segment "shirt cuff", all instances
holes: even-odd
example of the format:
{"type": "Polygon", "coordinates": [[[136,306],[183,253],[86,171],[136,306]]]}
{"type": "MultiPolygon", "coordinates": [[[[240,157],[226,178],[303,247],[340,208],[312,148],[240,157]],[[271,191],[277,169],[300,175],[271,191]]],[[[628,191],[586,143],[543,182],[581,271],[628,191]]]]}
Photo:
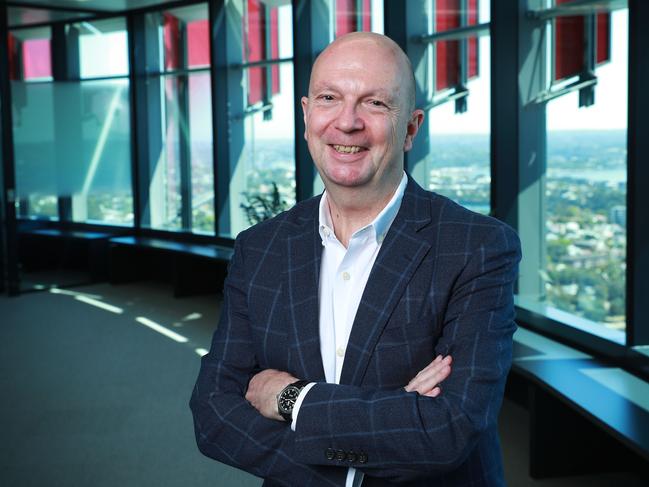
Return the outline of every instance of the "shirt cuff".
{"type": "Polygon", "coordinates": [[[305,397],[308,391],[317,383],[313,382],[306,385],[300,392],[293,408],[292,417],[291,428],[294,432],[296,429],[297,418],[299,413],[299,410],[305,397]]]}

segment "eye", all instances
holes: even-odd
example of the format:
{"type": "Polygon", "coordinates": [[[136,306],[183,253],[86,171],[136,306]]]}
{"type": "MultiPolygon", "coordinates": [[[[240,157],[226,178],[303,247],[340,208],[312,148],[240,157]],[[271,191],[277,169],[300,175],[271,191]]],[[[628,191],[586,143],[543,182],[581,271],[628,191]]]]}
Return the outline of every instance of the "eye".
{"type": "Polygon", "coordinates": [[[382,101],[374,99],[370,100],[369,99],[369,104],[374,107],[384,107],[385,105],[382,101]]]}
{"type": "Polygon", "coordinates": [[[318,98],[323,101],[332,101],[334,100],[334,96],[330,94],[322,94],[324,95],[320,95],[318,98]]]}

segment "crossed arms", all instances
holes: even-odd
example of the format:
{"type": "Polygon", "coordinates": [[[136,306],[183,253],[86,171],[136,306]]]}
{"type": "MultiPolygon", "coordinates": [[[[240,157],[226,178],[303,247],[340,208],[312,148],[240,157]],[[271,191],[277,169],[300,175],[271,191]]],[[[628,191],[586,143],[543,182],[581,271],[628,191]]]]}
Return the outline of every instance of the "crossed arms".
{"type": "Polygon", "coordinates": [[[259,375],[258,345],[253,340],[247,305],[247,289],[242,242],[237,240],[235,254],[226,283],[221,321],[213,339],[211,352],[205,356],[191,402],[199,448],[206,455],[259,476],[298,485],[343,485],[346,471],[324,455],[328,448],[363,448],[367,455],[366,464],[346,464],[360,469],[369,475],[401,479],[450,471],[461,465],[484,431],[495,426],[506,377],[511,361],[511,337],[515,328],[513,317],[512,288],[520,255],[517,236],[505,227],[497,227],[473,254],[456,280],[445,312],[443,332],[435,347],[436,355],[453,355],[453,372],[445,381],[442,395],[429,388],[440,374],[435,365],[417,381],[395,390],[318,383],[309,391],[301,407],[295,433],[286,423],[263,416],[255,406],[272,417],[272,392],[264,390],[270,371],[259,375]]]}

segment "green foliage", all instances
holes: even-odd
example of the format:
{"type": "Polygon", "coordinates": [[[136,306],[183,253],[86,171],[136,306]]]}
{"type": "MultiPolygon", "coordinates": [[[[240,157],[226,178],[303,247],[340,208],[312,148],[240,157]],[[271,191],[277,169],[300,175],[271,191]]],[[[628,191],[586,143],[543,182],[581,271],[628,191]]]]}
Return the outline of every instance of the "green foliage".
{"type": "Polygon", "coordinates": [[[268,194],[256,193],[258,194],[251,194],[247,192],[242,193],[246,201],[240,205],[244,212],[249,223],[253,225],[273,217],[286,209],[287,205],[286,201],[282,199],[276,183],[272,181],[272,191],[268,194]]]}

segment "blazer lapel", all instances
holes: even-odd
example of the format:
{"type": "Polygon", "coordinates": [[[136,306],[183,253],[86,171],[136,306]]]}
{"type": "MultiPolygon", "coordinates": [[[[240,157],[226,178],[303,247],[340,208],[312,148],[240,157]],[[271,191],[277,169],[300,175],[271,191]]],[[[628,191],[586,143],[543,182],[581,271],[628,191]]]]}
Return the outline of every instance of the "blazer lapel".
{"type": "Polygon", "coordinates": [[[340,384],[360,385],[377,341],[400,298],[424,256],[428,253],[431,244],[417,235],[417,231],[430,222],[431,215],[430,200],[421,189],[410,179],[402,200],[401,207],[386,236],[373,267],[361,299],[352,328],[341,374],[340,384]]]}
{"type": "Polygon", "coordinates": [[[295,230],[286,239],[287,270],[288,310],[290,343],[289,356],[289,371],[303,379],[311,381],[326,381],[321,356],[319,333],[319,278],[322,250],[322,245],[318,229],[317,206],[320,199],[315,199],[315,207],[305,216],[296,218],[295,230]],[[314,211],[317,218],[313,217],[314,211]]]}

